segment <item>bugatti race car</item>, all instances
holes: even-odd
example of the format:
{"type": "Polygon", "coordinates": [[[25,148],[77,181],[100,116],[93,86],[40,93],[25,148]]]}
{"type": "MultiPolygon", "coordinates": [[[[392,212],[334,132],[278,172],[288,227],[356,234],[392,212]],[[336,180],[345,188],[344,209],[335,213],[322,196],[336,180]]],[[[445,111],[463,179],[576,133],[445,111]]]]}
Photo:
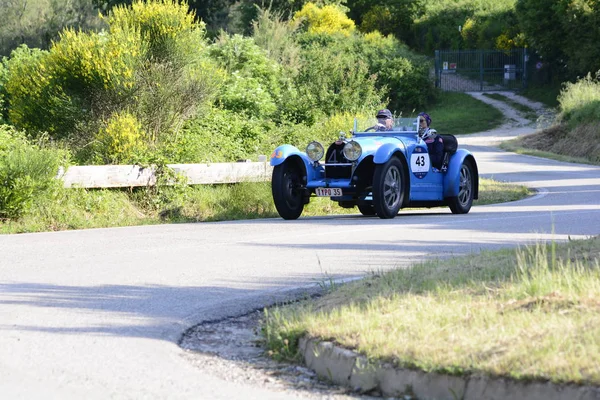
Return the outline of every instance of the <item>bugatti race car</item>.
{"type": "Polygon", "coordinates": [[[439,169],[431,165],[427,144],[419,137],[417,118],[395,118],[392,131],[377,131],[359,130],[355,120],[354,129],[347,135],[341,131],[339,138],[328,146],[326,151],[322,144],[316,141],[309,143],[304,153],[292,145],[281,145],[271,153],[270,164],[273,168],[272,179],[272,193],[275,206],[280,216],[287,220],[297,219],[313,196],[326,196],[345,208],[357,207],[364,216],[377,216],[384,219],[394,218],[401,208],[430,207],[448,206],[453,214],[469,213],[474,199],[478,199],[479,175],[476,160],[469,151],[460,148],[454,135],[441,134],[444,144],[443,163],[439,169]]]}

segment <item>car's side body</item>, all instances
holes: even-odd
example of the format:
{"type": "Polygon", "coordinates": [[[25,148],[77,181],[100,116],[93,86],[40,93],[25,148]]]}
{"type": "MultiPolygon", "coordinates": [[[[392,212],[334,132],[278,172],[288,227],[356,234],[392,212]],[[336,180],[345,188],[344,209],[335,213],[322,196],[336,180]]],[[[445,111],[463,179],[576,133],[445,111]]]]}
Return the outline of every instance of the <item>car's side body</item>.
{"type": "Polygon", "coordinates": [[[378,215],[382,218],[393,218],[401,207],[432,207],[448,205],[454,213],[467,213],[473,200],[478,198],[478,171],[475,159],[469,151],[457,148],[456,139],[450,135],[443,135],[446,155],[442,171],[431,167],[426,143],[419,138],[412,119],[399,120],[394,130],[382,132],[352,132],[352,137],[347,139],[343,135],[328,147],[323,162],[311,159],[308,154],[291,145],[278,146],[272,154],[270,162],[274,168],[273,181],[273,194],[276,206],[283,218],[292,219],[299,217],[296,201],[292,206],[294,212],[283,211],[290,206],[290,196],[300,199],[303,206],[314,195],[327,196],[344,207],[357,207],[365,215],[378,215]],[[350,142],[361,149],[360,155],[354,160],[347,159],[343,148],[350,142]],[[457,204],[456,199],[465,194],[465,188],[469,193],[457,204]],[[276,191],[287,191],[287,197],[279,195],[276,191]],[[281,170],[292,171],[284,178],[281,170]],[[383,200],[387,193],[394,192],[388,200],[383,200]],[[341,189],[341,191],[328,191],[322,189],[341,189]],[[277,179],[286,181],[276,183],[277,179]]]}

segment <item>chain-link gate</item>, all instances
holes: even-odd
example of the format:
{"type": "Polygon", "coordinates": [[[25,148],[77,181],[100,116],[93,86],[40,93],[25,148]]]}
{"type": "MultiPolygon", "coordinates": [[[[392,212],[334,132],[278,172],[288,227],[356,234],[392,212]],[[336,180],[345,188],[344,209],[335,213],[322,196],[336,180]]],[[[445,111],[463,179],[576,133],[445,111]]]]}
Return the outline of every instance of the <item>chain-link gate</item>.
{"type": "Polygon", "coordinates": [[[435,66],[436,86],[446,91],[495,91],[524,89],[527,84],[527,65],[528,57],[526,48],[507,51],[487,50],[435,50],[435,66]]]}

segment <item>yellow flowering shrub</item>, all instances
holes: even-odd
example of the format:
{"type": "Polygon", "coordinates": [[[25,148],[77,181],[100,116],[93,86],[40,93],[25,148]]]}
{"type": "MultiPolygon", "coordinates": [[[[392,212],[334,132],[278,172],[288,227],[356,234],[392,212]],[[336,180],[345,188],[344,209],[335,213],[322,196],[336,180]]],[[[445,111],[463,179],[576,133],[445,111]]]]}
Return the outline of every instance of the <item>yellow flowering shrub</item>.
{"type": "Polygon", "coordinates": [[[355,29],[355,23],[345,15],[344,11],[338,5],[326,5],[321,8],[310,2],[305,4],[303,8],[294,14],[294,20],[303,20],[307,27],[308,33],[323,34],[341,34],[349,37],[355,29]]]}
{"type": "Polygon", "coordinates": [[[144,132],[141,124],[134,115],[125,111],[115,113],[98,132],[96,138],[96,154],[102,158],[105,163],[126,163],[133,162],[133,156],[144,147],[144,132]]]}
{"type": "Polygon", "coordinates": [[[76,129],[77,125],[96,117],[100,114],[116,108],[130,97],[135,85],[135,72],[140,66],[140,55],[144,46],[138,33],[133,30],[112,35],[104,33],[87,33],[67,29],[60,33],[59,38],[48,51],[39,51],[22,48],[7,62],[9,73],[6,90],[10,98],[9,118],[17,127],[27,129],[32,134],[45,131],[55,138],[69,137],[76,129]]]}
{"type": "Polygon", "coordinates": [[[200,48],[203,44],[203,39],[205,32],[205,24],[201,21],[196,22],[195,14],[189,11],[188,3],[171,0],[162,0],[146,1],[136,0],[129,6],[122,5],[113,8],[106,19],[110,27],[112,33],[133,28],[139,31],[144,42],[149,43],[149,52],[148,57],[163,59],[174,54],[182,41],[197,39],[200,48]]]}
{"type": "Polygon", "coordinates": [[[478,28],[476,19],[471,18],[467,18],[462,26],[460,34],[464,43],[464,48],[477,48],[478,32],[478,28]]]}
{"type": "Polygon", "coordinates": [[[54,43],[43,67],[47,68],[50,76],[55,78],[55,83],[66,85],[77,84],[87,86],[95,90],[112,90],[120,94],[134,86],[134,72],[140,66],[139,56],[143,51],[144,46],[139,34],[135,29],[108,34],[104,32],[98,33],[88,33],[78,32],[72,29],[66,29],[59,36],[60,40],[54,43]]]}

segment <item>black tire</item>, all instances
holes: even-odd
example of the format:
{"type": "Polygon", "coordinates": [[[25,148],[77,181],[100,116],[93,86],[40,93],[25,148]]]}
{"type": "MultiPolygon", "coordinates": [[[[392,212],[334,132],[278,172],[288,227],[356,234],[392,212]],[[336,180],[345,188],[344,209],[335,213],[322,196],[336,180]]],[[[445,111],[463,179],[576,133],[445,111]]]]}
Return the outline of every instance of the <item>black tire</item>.
{"type": "Polygon", "coordinates": [[[302,187],[302,175],[297,166],[289,162],[284,163],[274,167],[272,177],[272,194],[275,206],[279,214],[283,219],[290,220],[297,219],[302,213],[304,206],[304,190],[302,187]]]}
{"type": "Polygon", "coordinates": [[[473,202],[475,187],[475,178],[471,161],[465,160],[461,166],[460,173],[459,191],[458,196],[448,198],[448,205],[453,214],[465,214],[469,212],[473,202]]]}
{"type": "Polygon", "coordinates": [[[384,164],[376,166],[374,174],[373,185],[373,203],[376,214],[383,219],[395,218],[402,205],[404,196],[404,190],[403,185],[405,178],[402,163],[398,158],[393,157],[384,164]]]}
{"type": "Polygon", "coordinates": [[[359,203],[358,208],[362,215],[367,216],[372,216],[376,215],[376,212],[374,206],[371,204],[360,204],[359,203]]]}

